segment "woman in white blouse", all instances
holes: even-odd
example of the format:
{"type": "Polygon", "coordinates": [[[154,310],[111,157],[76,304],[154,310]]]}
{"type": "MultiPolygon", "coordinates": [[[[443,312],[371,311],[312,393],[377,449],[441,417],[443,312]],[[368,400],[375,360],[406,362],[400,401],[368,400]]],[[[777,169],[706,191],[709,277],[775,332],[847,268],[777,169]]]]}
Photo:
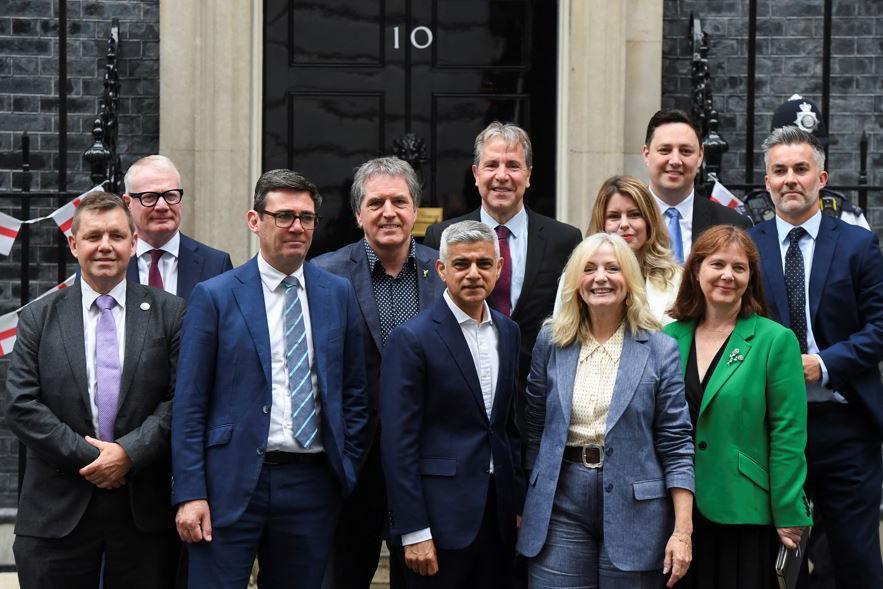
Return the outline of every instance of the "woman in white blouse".
{"type": "Polygon", "coordinates": [[[671,587],[686,571],[691,558],[693,467],[693,444],[677,346],[672,339],[658,331],[659,323],[648,308],[641,274],[636,258],[624,239],[615,234],[597,233],[585,239],[572,253],[564,272],[560,312],[543,326],[534,349],[525,397],[526,465],[530,475],[517,547],[529,560],[529,586],[536,589],[564,587],[599,587],[603,589],[657,588],[665,582],[671,587]]]}
{"type": "MultiPolygon", "coordinates": [[[[621,236],[636,255],[644,279],[647,302],[653,315],[664,325],[674,320],[666,313],[673,305],[680,284],[682,270],[672,256],[668,232],[652,196],[641,181],[631,176],[613,176],[603,183],[596,198],[587,232],[588,236],[598,232],[615,233],[621,236]]],[[[561,289],[560,282],[554,311],[556,315],[560,307],[561,289]]]]}

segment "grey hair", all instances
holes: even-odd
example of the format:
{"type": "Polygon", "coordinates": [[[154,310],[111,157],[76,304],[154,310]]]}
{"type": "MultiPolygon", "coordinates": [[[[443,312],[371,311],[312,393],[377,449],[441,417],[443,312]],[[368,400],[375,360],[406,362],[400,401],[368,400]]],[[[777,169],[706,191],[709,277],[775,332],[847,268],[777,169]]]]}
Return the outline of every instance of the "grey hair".
{"type": "Polygon", "coordinates": [[[272,191],[283,190],[302,192],[308,192],[317,212],[323,201],[316,185],[299,173],[288,169],[275,169],[263,173],[256,183],[254,195],[253,209],[262,215],[265,211],[267,194],[272,191]]]}
{"type": "Polygon", "coordinates": [[[813,158],[817,163],[819,170],[824,170],[825,166],[825,157],[824,148],[816,137],[811,133],[805,131],[795,126],[785,126],[773,130],[767,138],[763,141],[762,146],[765,167],[769,167],[769,154],[772,148],[779,145],[791,145],[808,144],[812,148],[813,158]]]}
{"type": "Polygon", "coordinates": [[[407,162],[396,157],[390,156],[369,160],[356,169],[352,186],[350,192],[350,203],[354,214],[358,214],[365,195],[364,190],[365,183],[370,179],[377,176],[399,177],[403,178],[409,190],[410,196],[415,208],[419,207],[421,196],[421,186],[413,167],[407,162]]]}
{"type": "Polygon", "coordinates": [[[492,139],[500,138],[504,140],[507,145],[516,145],[520,144],[524,149],[525,161],[528,168],[532,168],[532,149],[531,142],[527,133],[520,127],[512,123],[502,123],[498,121],[494,121],[478,134],[475,140],[474,147],[474,165],[479,166],[481,155],[485,144],[492,139]]]}
{"type": "Polygon", "coordinates": [[[183,188],[180,173],[172,161],[167,157],[162,155],[154,154],[139,159],[132,164],[125,173],[124,180],[125,191],[128,195],[132,190],[132,185],[134,180],[134,176],[143,168],[149,168],[157,170],[170,170],[176,174],[178,181],[178,188],[183,188]]]}
{"type": "Polygon", "coordinates": [[[493,242],[496,259],[500,257],[499,244],[497,236],[494,230],[487,225],[479,221],[469,220],[455,223],[445,228],[440,237],[440,258],[445,264],[448,260],[447,255],[449,246],[458,243],[493,242]]]}

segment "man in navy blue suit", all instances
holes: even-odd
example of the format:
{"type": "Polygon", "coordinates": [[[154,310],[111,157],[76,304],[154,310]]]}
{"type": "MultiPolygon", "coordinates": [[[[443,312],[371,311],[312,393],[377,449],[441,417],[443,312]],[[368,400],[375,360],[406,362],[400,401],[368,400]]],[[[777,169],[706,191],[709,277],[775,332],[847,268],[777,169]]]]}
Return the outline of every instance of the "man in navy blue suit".
{"type": "MultiPolygon", "coordinates": [[[[378,385],[382,352],[391,331],[433,304],[440,296],[445,287],[435,270],[438,251],[416,243],[411,234],[415,222],[421,194],[420,183],[411,165],[397,157],[382,157],[365,162],[355,173],[351,193],[351,204],[358,224],[364,231],[364,239],[311,260],[318,266],[350,280],[354,287],[366,328],[365,347],[369,396],[372,408],[370,446],[359,476],[358,485],[343,507],[335,538],[334,554],[326,578],[325,589],[369,589],[376,571],[387,512],[386,493],[380,461],[378,418],[378,385]]],[[[391,546],[390,571],[390,586],[394,589],[403,587],[401,557],[391,546]]]]}
{"type": "Polygon", "coordinates": [[[135,253],[128,266],[127,281],[160,288],[188,300],[195,284],[232,269],[229,253],[210,247],[179,232],[183,191],[180,174],[170,159],[160,155],[151,155],[138,160],[129,167],[124,179],[126,192],[123,197],[133,215],[138,236],[135,253]]]}
{"type": "Polygon", "coordinates": [[[263,174],[256,184],[253,209],[247,213],[248,227],[259,239],[260,253],[244,265],[196,286],[190,300],[182,335],[181,359],[172,418],[173,502],[177,507],[176,523],[180,537],[189,544],[191,588],[245,588],[256,553],[260,564],[260,586],[320,588],[342,499],[353,489],[365,450],[369,408],[366,386],[362,321],[351,283],[304,261],[319,219],[315,213],[321,201],[315,184],[290,170],[273,170],[263,174]]]}
{"type": "Polygon", "coordinates": [[[514,424],[514,404],[520,334],[516,324],[484,302],[493,290],[503,264],[495,232],[483,223],[469,220],[450,225],[442,232],[437,270],[447,287],[442,299],[414,319],[395,329],[390,336],[383,357],[380,386],[381,450],[389,502],[390,535],[403,542],[408,587],[508,587],[511,582],[517,521],[523,501],[523,478],[520,471],[520,444],[514,424]]]}
{"type": "Polygon", "coordinates": [[[883,435],[883,389],[878,364],[883,358],[883,260],[875,234],[821,213],[819,206],[819,190],[827,184],[823,150],[816,137],[796,127],[788,126],[774,130],[763,144],[766,172],[766,186],[775,204],[776,218],[754,227],[750,232],[760,251],[764,284],[770,316],[795,331],[802,350],[808,402],[807,489],[824,524],[839,587],[883,587],[883,576],[878,529],[883,471],[881,464],[881,439],[883,435]]]}

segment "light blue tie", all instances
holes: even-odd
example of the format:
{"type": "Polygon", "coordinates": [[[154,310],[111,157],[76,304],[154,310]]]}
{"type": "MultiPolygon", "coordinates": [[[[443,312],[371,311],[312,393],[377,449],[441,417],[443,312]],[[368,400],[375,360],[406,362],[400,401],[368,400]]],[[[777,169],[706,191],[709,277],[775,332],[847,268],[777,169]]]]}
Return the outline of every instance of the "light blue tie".
{"type": "Polygon", "coordinates": [[[288,277],[282,282],[285,288],[283,317],[284,321],[286,357],[292,412],[292,425],[295,439],[304,449],[309,449],[318,432],[319,423],[311,379],[309,360],[303,314],[297,291],[300,286],[296,278],[288,277]]]}
{"type": "Polygon", "coordinates": [[[679,221],[681,216],[679,211],[675,207],[670,207],[664,213],[667,218],[667,226],[672,243],[672,249],[676,259],[680,264],[684,263],[683,243],[681,229],[679,221]]]}

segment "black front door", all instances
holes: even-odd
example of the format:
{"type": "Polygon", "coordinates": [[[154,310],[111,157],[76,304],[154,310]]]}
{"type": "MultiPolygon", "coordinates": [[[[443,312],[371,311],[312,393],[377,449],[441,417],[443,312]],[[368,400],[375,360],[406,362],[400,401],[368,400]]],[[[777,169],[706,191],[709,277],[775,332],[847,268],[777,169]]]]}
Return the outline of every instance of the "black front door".
{"type": "Polygon", "coordinates": [[[337,248],[360,237],[348,200],[354,168],[369,159],[394,152],[408,133],[417,140],[414,146],[424,156],[420,171],[424,184],[422,206],[443,208],[445,219],[477,208],[479,199],[470,170],[475,135],[492,120],[511,121],[523,126],[531,136],[534,150],[533,187],[526,197],[531,208],[553,216],[555,193],[557,3],[550,0],[328,0],[315,1],[265,0],[263,169],[293,168],[317,183],[324,198],[321,224],[310,253],[314,255],[337,248]]]}

